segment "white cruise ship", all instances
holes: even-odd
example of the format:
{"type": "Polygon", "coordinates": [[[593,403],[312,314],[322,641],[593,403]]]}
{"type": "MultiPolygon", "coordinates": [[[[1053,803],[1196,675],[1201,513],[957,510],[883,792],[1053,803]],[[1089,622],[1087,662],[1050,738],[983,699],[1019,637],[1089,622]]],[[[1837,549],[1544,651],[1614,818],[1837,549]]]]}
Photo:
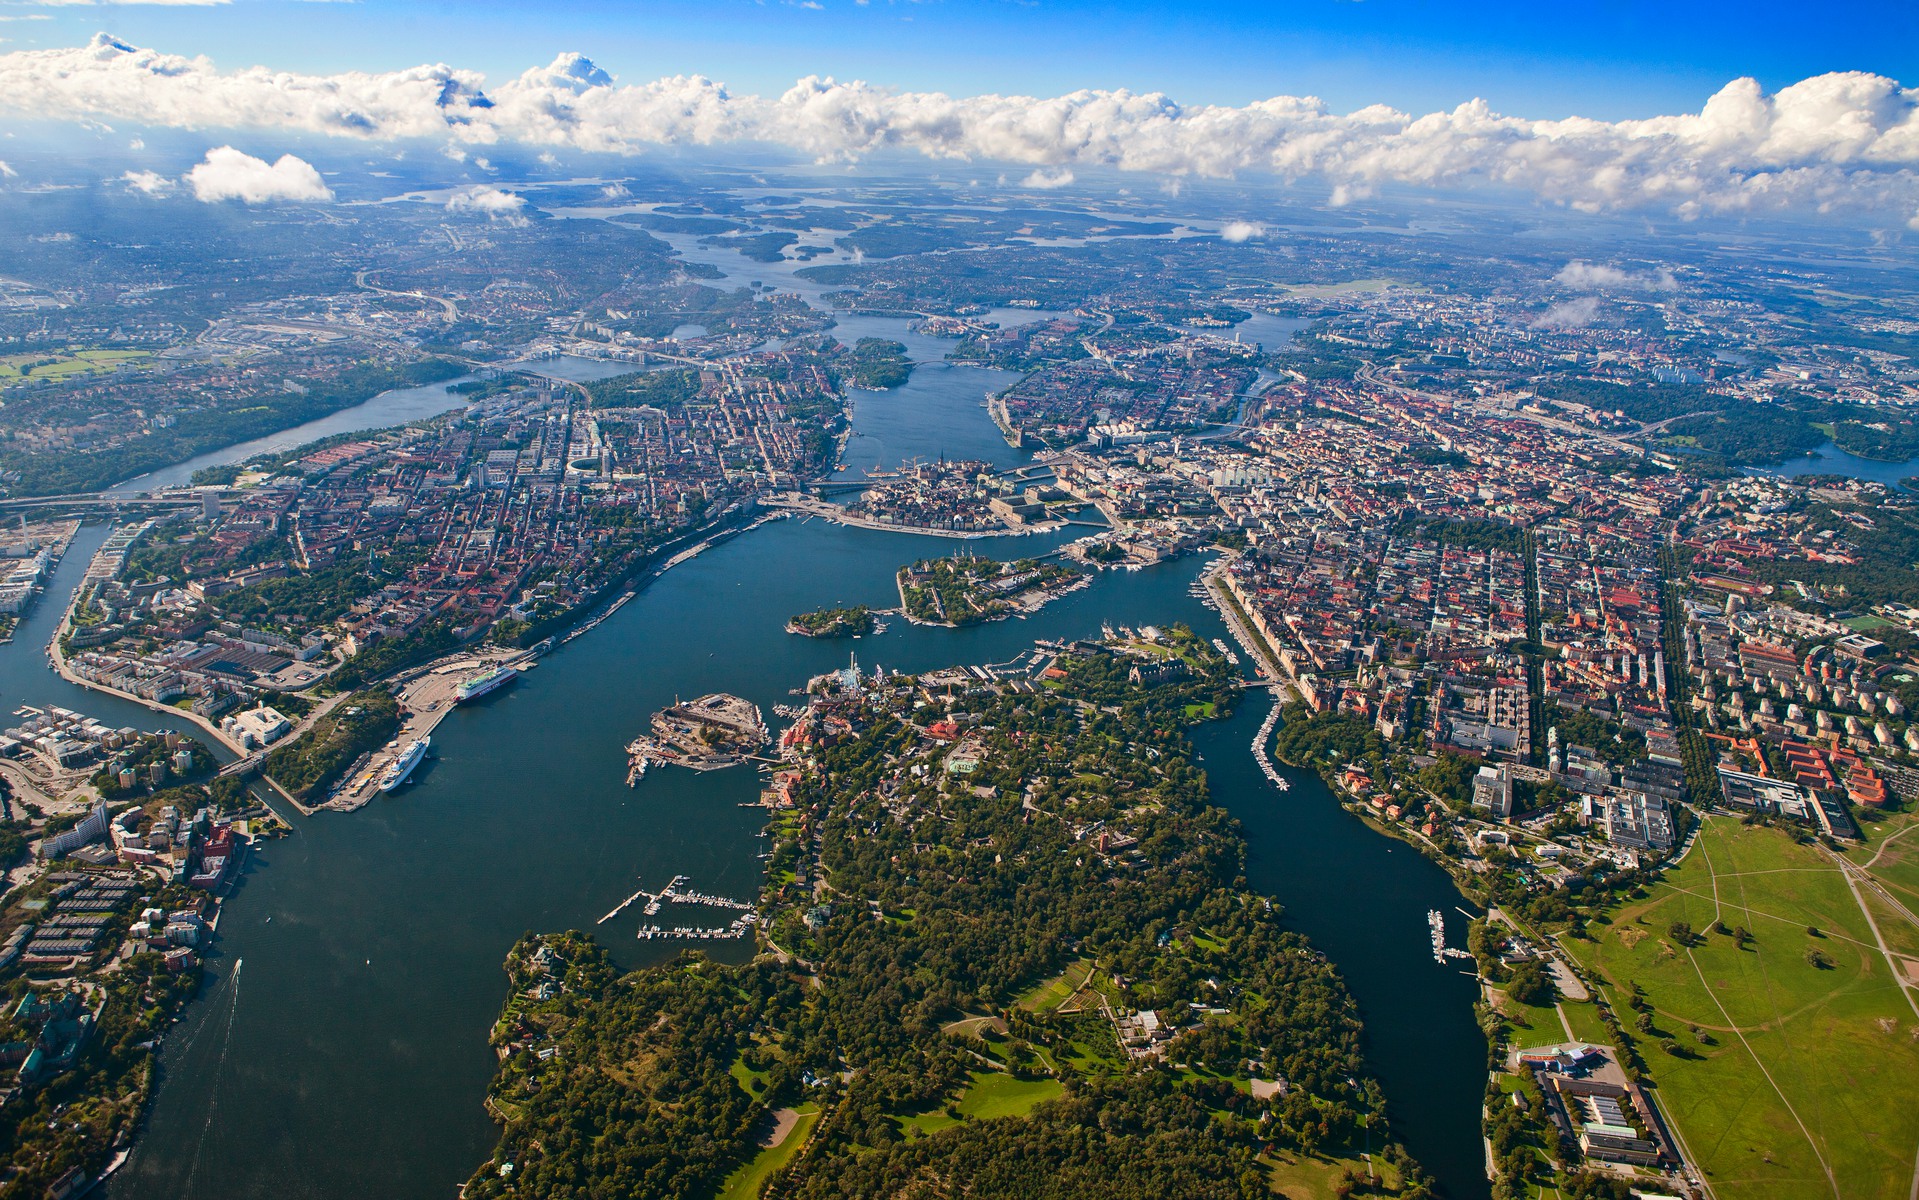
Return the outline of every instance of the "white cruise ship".
{"type": "Polygon", "coordinates": [[[425,756],[430,746],[430,737],[423,737],[410,742],[379,779],[378,786],[382,792],[392,792],[406,782],[411,773],[425,756]]]}

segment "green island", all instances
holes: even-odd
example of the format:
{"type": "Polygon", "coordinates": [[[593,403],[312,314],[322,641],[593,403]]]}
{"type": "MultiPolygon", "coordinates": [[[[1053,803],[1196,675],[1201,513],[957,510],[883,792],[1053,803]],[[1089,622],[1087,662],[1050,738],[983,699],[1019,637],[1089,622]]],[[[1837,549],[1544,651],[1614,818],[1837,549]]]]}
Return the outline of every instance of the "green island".
{"type": "Polygon", "coordinates": [[[1035,610],[1048,601],[1083,583],[1087,577],[1074,568],[1029,558],[1006,562],[969,554],[923,559],[901,568],[897,578],[903,613],[915,623],[956,627],[971,625],[1035,610]]]}
{"type": "Polygon", "coordinates": [[[907,382],[912,370],[905,344],[881,338],[861,338],[846,354],[846,373],[851,384],[863,388],[881,390],[897,387],[907,382]]]}
{"type": "Polygon", "coordinates": [[[623,974],[586,934],[527,935],[506,959],[512,991],[491,1038],[501,1062],[487,1105],[503,1129],[498,1149],[464,1187],[467,1198],[601,1194],[657,1197],[1046,1196],[1249,1198],[1283,1194],[1431,1196],[1430,1184],[1385,1128],[1382,1093],[1363,1066],[1359,1015],[1335,968],[1241,880],[1247,845],[1229,815],[1214,806],[1184,730],[1193,711],[1229,712],[1240,691],[1223,657],[1182,626],[1163,633],[1151,659],[1122,644],[1076,648],[1031,680],[986,684],[960,669],[819,695],[786,740],[790,802],[772,807],[773,850],[756,912],[757,955],[730,966],[693,951],[623,974]],[[1183,669],[1142,684],[1135,668],[1178,660],[1183,669]]]}
{"type": "Polygon", "coordinates": [[[872,632],[877,623],[870,608],[864,605],[855,605],[848,607],[825,609],[797,615],[790,619],[786,626],[787,632],[815,638],[835,638],[862,635],[872,632]]]}

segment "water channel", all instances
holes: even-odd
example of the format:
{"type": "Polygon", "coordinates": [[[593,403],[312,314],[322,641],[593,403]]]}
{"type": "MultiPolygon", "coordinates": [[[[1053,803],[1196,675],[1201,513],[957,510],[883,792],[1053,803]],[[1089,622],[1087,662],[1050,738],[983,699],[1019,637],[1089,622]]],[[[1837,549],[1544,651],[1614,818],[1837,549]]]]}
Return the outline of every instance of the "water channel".
{"type": "Polygon", "coordinates": [[[194,473],[204,468],[239,463],[260,454],[286,451],[327,437],[396,426],[436,416],[463,407],[466,402],[449,388],[474,377],[462,376],[451,380],[385,391],[366,401],[267,436],[204,453],[177,464],[149,472],[108,489],[109,494],[127,495],[189,484],[194,473]]]}
{"type": "MultiPolygon", "coordinates": [[[[628,790],[622,748],[656,706],[709,691],[729,690],[770,708],[811,675],[844,664],[849,647],[865,665],[910,670],[1008,659],[1039,637],[1096,636],[1101,625],[1187,622],[1207,636],[1227,636],[1218,618],[1188,593],[1204,561],[1193,557],[1136,572],[1107,573],[1033,617],[956,631],[894,625],[857,642],[816,642],[781,631],[791,613],[844,602],[894,603],[893,572],[906,560],[953,550],[951,539],[853,530],[814,520],[774,522],[671,570],[589,635],[551,655],[513,687],[452,714],[434,735],[434,756],[408,788],[355,814],[294,818],[295,834],[257,850],[225,911],[204,994],[167,1042],[154,1108],[131,1159],[106,1190],[113,1199],[446,1197],[491,1150],[497,1132],[481,1106],[494,1063],[485,1038],[505,994],[502,956],[524,930],[594,929],[625,965],[642,965],[678,948],[635,940],[636,909],[601,927],[595,921],[634,890],[684,873],[698,889],[750,898],[761,875],[757,776],[742,769],[702,775],[659,768],[628,790]]],[[[1280,899],[1292,923],[1335,959],[1363,1009],[1370,1065],[1386,1087],[1398,1134],[1456,1198],[1486,1196],[1477,1126],[1485,1047],[1472,1018],[1473,981],[1430,956],[1426,911],[1448,912],[1454,944],[1464,940],[1456,893],[1441,870],[1342,811],[1315,778],[1290,771],[1291,791],[1279,792],[1258,774],[1247,748],[1268,701],[1256,694],[1235,716],[1195,731],[1217,800],[1245,824],[1251,885],[1280,899]]],[[[903,319],[858,318],[864,332],[903,340],[922,365],[902,389],[857,395],[847,469],[941,456],[1017,463],[979,403],[1000,374],[936,363],[943,344],[907,333],[903,319]]],[[[70,686],[45,669],[43,647],[104,528],[86,529],[11,647],[0,648],[0,696],[8,705],[56,703],[148,729],[176,720],[70,686]]],[[[969,543],[1004,557],[1050,549],[1064,533],[969,543]]],[[[742,944],[703,942],[717,958],[746,953],[742,944]]]]}

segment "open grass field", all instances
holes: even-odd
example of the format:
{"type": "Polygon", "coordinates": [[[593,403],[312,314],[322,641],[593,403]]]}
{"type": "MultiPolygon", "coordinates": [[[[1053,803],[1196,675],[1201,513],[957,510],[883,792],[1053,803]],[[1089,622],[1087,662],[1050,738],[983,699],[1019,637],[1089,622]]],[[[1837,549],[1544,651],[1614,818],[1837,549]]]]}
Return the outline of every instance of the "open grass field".
{"type": "Polygon", "coordinates": [[[815,1105],[809,1104],[801,1107],[796,1123],[779,1145],[762,1149],[756,1156],[729,1176],[719,1192],[717,1200],[755,1200],[768,1177],[792,1158],[806,1142],[822,1114],[815,1105]]]}
{"type": "MultiPolygon", "coordinates": [[[[1652,1005],[1655,1033],[1637,1035],[1664,1106],[1719,1197],[1911,1198],[1919,1156],[1919,1012],[1897,981],[1864,906],[1835,857],[1816,845],[1797,845],[1783,831],[1711,817],[1690,855],[1641,898],[1629,900],[1590,929],[1596,941],[1566,941],[1630,1027],[1636,1016],[1625,1004],[1635,984],[1652,1005]],[[1713,932],[1716,921],[1753,935],[1744,947],[1731,935],[1713,932]],[[1691,944],[1673,932],[1676,921],[1691,926],[1691,944]],[[1666,1038],[1677,1044],[1684,1058],[1661,1051],[1666,1038]],[[1829,967],[1807,961],[1811,952],[1822,954],[1829,967]]],[[[1872,917],[1883,922],[1891,911],[1875,905],[1872,917]]]]}
{"type": "Polygon", "coordinates": [[[1063,1084],[1053,1078],[1025,1080],[1000,1072],[972,1072],[970,1084],[961,1092],[957,1106],[958,1116],[951,1115],[943,1108],[898,1119],[902,1130],[908,1137],[929,1135],[967,1120],[984,1120],[1002,1117],[1025,1115],[1041,1102],[1063,1094],[1063,1084]]]}
{"type": "Polygon", "coordinates": [[[1034,1012],[1051,1012],[1057,1009],[1092,980],[1096,967],[1090,959],[1078,959],[1058,975],[1042,981],[1020,995],[1015,1002],[1015,1006],[1034,1012]]]}
{"type": "MultiPolygon", "coordinates": [[[[1259,1160],[1269,1168],[1268,1184],[1273,1190],[1284,1196],[1332,1196],[1348,1172],[1361,1181],[1367,1179],[1368,1165],[1364,1160],[1304,1155],[1288,1151],[1269,1150],[1261,1155],[1259,1160]]],[[[1396,1195],[1401,1183],[1398,1173],[1376,1157],[1371,1165],[1382,1187],[1374,1194],[1396,1195]]]]}
{"type": "Polygon", "coordinates": [[[1863,866],[1897,901],[1912,909],[1919,909],[1919,814],[1905,813],[1869,825],[1867,831],[1870,840],[1868,850],[1853,852],[1849,857],[1863,866]]]}
{"type": "Polygon", "coordinates": [[[96,349],[62,353],[24,354],[0,356],[0,386],[26,378],[62,379],[77,375],[106,372],[129,365],[152,356],[147,351],[96,349]]]}

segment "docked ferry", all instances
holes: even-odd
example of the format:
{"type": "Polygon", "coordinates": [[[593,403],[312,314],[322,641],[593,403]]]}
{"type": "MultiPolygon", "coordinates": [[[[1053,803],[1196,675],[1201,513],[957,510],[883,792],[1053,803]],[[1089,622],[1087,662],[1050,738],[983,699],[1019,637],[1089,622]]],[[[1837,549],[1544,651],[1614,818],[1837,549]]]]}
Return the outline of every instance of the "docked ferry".
{"type": "Polygon", "coordinates": [[[455,695],[456,703],[465,703],[487,694],[511,682],[521,673],[514,667],[502,665],[483,675],[472,678],[461,684],[455,695]]]}
{"type": "Polygon", "coordinates": [[[404,783],[414,769],[425,756],[430,745],[430,738],[424,737],[410,742],[379,779],[378,786],[382,792],[392,792],[404,783]]]}

